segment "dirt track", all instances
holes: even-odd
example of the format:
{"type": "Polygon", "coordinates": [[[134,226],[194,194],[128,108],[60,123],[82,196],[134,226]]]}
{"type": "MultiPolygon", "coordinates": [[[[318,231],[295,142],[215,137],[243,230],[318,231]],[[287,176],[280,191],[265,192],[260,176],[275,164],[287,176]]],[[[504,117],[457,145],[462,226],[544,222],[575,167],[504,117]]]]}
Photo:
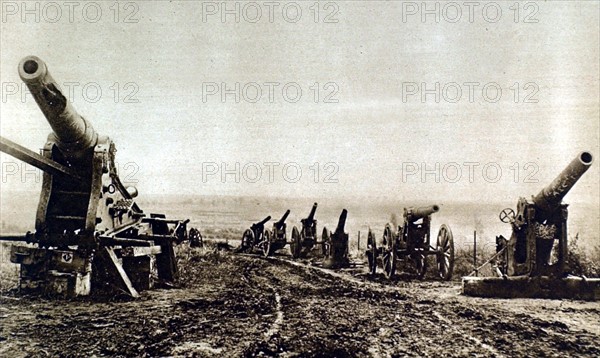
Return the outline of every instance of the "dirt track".
{"type": "Polygon", "coordinates": [[[379,278],[367,281],[366,276],[341,273],[330,275],[318,269],[290,264],[278,259],[267,259],[223,253],[207,253],[189,257],[181,275],[188,280],[184,288],[146,291],[139,300],[97,303],[88,300],[60,301],[14,296],[0,297],[0,356],[51,356],[62,355],[85,356],[256,356],[262,355],[343,357],[348,356],[561,356],[585,356],[596,357],[600,355],[600,305],[596,303],[550,300],[486,300],[460,296],[460,283],[385,281],[379,278]]]}

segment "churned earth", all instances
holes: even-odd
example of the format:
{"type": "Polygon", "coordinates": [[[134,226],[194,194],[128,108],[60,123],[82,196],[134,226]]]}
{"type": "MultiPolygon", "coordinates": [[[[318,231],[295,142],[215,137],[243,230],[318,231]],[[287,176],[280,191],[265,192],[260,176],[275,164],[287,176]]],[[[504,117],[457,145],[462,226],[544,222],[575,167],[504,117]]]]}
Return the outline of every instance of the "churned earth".
{"type": "Polygon", "coordinates": [[[137,300],[94,301],[90,299],[60,300],[21,296],[16,292],[0,296],[0,357],[39,356],[197,356],[201,357],[256,356],[307,357],[388,356],[449,357],[600,356],[600,303],[564,300],[502,299],[484,299],[461,296],[459,282],[388,281],[380,277],[370,278],[360,269],[334,272],[320,268],[307,261],[294,263],[284,256],[269,258],[200,249],[183,251],[181,258],[181,287],[147,291],[137,300]]]}

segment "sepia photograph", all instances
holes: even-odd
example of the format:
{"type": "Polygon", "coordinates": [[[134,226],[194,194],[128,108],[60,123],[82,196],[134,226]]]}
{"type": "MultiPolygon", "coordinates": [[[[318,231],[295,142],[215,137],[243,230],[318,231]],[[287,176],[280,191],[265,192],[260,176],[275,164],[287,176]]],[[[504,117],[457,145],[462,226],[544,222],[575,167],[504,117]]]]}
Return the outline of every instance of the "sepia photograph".
{"type": "Polygon", "coordinates": [[[595,0],[467,1],[435,0],[67,0],[0,0],[0,357],[600,357],[600,117],[600,2],[595,0]]]}

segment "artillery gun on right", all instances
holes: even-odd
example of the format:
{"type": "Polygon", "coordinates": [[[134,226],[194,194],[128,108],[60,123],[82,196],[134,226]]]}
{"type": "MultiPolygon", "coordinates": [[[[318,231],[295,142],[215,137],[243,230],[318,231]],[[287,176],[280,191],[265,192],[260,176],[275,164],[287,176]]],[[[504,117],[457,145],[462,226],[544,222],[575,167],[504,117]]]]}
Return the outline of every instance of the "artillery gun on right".
{"type": "Polygon", "coordinates": [[[452,276],[454,263],[454,245],[452,232],[446,224],[441,226],[437,236],[436,247],[432,247],[430,243],[431,215],[439,211],[438,204],[426,207],[414,208],[404,208],[404,224],[398,227],[398,231],[394,233],[394,228],[388,223],[384,230],[382,247],[377,247],[375,236],[369,228],[366,255],[368,259],[369,272],[375,275],[380,260],[386,277],[391,279],[395,274],[398,260],[410,261],[417,272],[417,276],[420,280],[425,276],[428,266],[427,256],[435,255],[439,277],[444,280],[450,280],[452,276]]]}
{"type": "Polygon", "coordinates": [[[493,264],[498,277],[463,277],[463,293],[472,296],[512,298],[569,298],[591,300],[600,300],[600,279],[593,279],[568,275],[568,260],[567,229],[568,205],[562,202],[563,198],[593,163],[592,153],[582,152],[559,174],[553,182],[530,199],[522,197],[518,200],[516,211],[507,207],[500,214],[500,220],[512,226],[512,236],[507,240],[501,235],[496,237],[497,253],[481,267],[493,264]]]}

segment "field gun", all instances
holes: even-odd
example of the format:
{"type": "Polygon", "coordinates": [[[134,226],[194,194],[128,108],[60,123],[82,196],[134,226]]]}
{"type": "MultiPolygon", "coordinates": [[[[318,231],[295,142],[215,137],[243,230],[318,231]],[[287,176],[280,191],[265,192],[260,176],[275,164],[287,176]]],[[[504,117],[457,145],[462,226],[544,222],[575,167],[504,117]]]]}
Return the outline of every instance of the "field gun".
{"type": "Polygon", "coordinates": [[[48,71],[46,64],[39,57],[27,56],[19,64],[19,73],[52,129],[40,155],[5,138],[0,139],[0,150],[42,170],[43,182],[36,216],[35,231],[19,238],[12,236],[7,239],[26,241],[35,246],[11,246],[11,261],[20,265],[20,290],[54,295],[73,296],[121,292],[137,298],[138,291],[153,287],[157,281],[166,283],[177,279],[177,269],[173,245],[188,238],[187,225],[189,220],[167,220],[163,214],[146,215],[134,200],[138,191],[133,187],[125,187],[119,178],[115,164],[116,146],[108,137],[99,135],[88,121],[76,112],[48,71]]]}
{"type": "Polygon", "coordinates": [[[315,218],[316,210],[319,204],[315,202],[312,207],[310,212],[307,218],[301,219],[301,231],[295,225],[292,230],[292,239],[290,245],[290,250],[293,258],[298,258],[305,255],[319,243],[317,237],[317,221],[315,218]]]}
{"type": "Polygon", "coordinates": [[[262,244],[265,230],[264,228],[266,223],[271,220],[271,216],[267,216],[263,220],[252,224],[251,227],[245,230],[242,237],[241,244],[237,251],[242,252],[251,252],[254,247],[262,244]]]}
{"type": "Polygon", "coordinates": [[[502,222],[511,224],[512,236],[507,240],[501,235],[496,237],[497,247],[496,255],[484,265],[494,263],[495,272],[499,277],[494,278],[476,277],[463,277],[463,293],[474,296],[511,298],[516,297],[600,299],[600,279],[590,279],[568,275],[568,238],[567,231],[568,205],[561,201],[593,163],[592,153],[582,152],[547,186],[530,199],[522,197],[517,202],[516,212],[510,208],[502,210],[499,217],[502,222]]]}
{"type": "Polygon", "coordinates": [[[411,261],[416,271],[417,276],[420,280],[425,276],[428,266],[427,256],[435,255],[438,273],[439,277],[444,280],[451,280],[454,263],[454,245],[452,232],[446,224],[442,225],[438,233],[435,248],[430,245],[431,215],[439,211],[439,205],[434,205],[425,207],[413,208],[404,208],[404,221],[402,226],[398,226],[397,232],[389,222],[384,229],[382,246],[378,247],[375,236],[369,228],[366,253],[370,274],[376,274],[378,260],[380,260],[386,277],[391,278],[396,273],[397,260],[411,261]]]}
{"type": "Polygon", "coordinates": [[[322,241],[325,246],[324,253],[325,259],[322,265],[327,268],[341,268],[349,266],[350,262],[348,254],[348,247],[349,235],[344,232],[347,218],[347,210],[343,209],[338,221],[338,222],[335,232],[329,232],[325,226],[322,235],[322,241]]]}
{"type": "Polygon", "coordinates": [[[272,229],[265,231],[264,236],[264,241],[262,245],[262,251],[264,256],[268,257],[276,251],[284,248],[287,243],[287,225],[285,222],[290,214],[290,210],[286,210],[283,216],[277,221],[273,225],[272,229]]]}

